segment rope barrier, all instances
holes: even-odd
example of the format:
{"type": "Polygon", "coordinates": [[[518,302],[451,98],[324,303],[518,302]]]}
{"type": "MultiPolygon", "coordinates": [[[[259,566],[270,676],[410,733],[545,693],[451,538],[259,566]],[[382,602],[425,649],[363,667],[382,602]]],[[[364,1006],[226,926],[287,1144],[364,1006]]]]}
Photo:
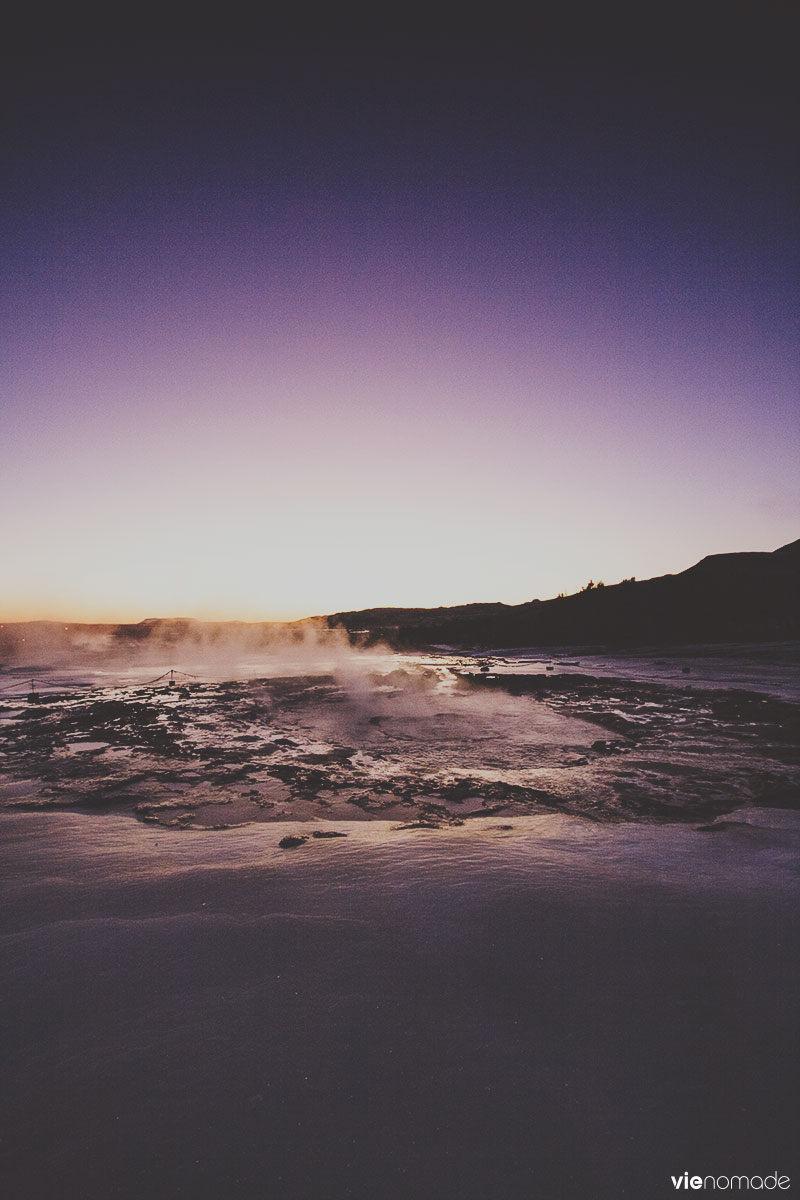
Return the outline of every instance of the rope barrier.
{"type": "Polygon", "coordinates": [[[159,676],[147,681],[132,683],[126,686],[133,687],[143,687],[150,686],[165,679],[174,677],[176,675],[184,676],[191,679],[198,679],[201,677],[176,669],[172,669],[159,676]]]}
{"type": "MultiPolygon", "coordinates": [[[[132,682],[127,684],[117,685],[128,688],[139,688],[151,686],[164,680],[179,676],[198,681],[202,677],[177,669],[172,669],[154,678],[143,682],[132,682]]],[[[16,681],[0,688],[0,694],[15,690],[25,691],[29,693],[36,690],[33,677],[25,681],[16,681]]],[[[53,687],[63,690],[73,690],[77,688],[94,688],[95,684],[87,682],[52,684],[48,681],[43,681],[39,686],[44,688],[53,687]]]]}

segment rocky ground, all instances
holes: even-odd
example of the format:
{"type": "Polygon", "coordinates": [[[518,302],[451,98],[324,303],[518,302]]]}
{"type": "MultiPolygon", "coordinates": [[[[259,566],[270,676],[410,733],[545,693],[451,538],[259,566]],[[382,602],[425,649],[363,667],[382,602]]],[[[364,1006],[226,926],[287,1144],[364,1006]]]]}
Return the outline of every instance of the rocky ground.
{"type": "Polygon", "coordinates": [[[709,823],[742,806],[796,807],[800,796],[800,705],[741,690],[710,690],[578,675],[484,675],[420,667],[383,672],[193,684],[183,687],[96,688],[91,691],[42,694],[40,702],[8,702],[0,708],[0,804],[12,808],[128,811],[140,820],[173,828],[223,828],[254,821],[383,819],[426,828],[487,816],[502,817],[557,810],[599,820],[664,820],[709,823]]]}

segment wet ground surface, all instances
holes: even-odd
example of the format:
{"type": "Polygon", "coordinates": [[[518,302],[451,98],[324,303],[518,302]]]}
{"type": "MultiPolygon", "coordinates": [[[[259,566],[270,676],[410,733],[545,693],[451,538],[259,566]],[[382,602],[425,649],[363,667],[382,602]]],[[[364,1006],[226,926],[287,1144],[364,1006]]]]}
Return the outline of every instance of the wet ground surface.
{"type": "Polygon", "coordinates": [[[753,807],[712,837],[686,824],[590,822],[553,813],[504,821],[484,817],[434,831],[398,830],[394,821],[252,824],[234,830],[176,833],[111,813],[1,812],[0,837],[3,1086],[0,1090],[0,1194],[17,1199],[143,1200],[412,1200],[611,1200],[675,1196],[671,1174],[797,1174],[799,925],[797,856],[800,814],[753,807]],[[279,841],[303,828],[348,833],[283,851],[279,841]]]}
{"type": "Polygon", "coordinates": [[[42,690],[39,703],[9,698],[0,707],[0,805],[8,809],[58,809],[126,812],[143,822],[179,829],[225,828],[252,822],[375,819],[428,828],[489,816],[504,819],[556,810],[598,820],[666,820],[710,824],[746,806],[800,807],[800,704],[756,691],[581,674],[576,665],[569,673],[483,672],[453,663],[410,662],[406,658],[377,671],[367,662],[345,672],[219,682],[189,682],[184,686],[105,686],[84,690],[42,690]]]}

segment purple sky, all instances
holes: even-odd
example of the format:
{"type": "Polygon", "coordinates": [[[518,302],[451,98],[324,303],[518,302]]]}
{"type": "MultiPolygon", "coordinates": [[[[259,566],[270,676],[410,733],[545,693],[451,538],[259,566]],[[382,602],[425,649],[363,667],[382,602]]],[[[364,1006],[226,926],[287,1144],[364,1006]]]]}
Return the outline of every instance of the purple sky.
{"type": "Polygon", "coordinates": [[[430,605],[546,597],[586,582],[679,571],[709,552],[774,548],[798,536],[796,278],[787,32],[766,6],[739,6],[736,25],[674,26],[655,39],[644,30],[471,29],[280,30],[263,43],[235,33],[216,38],[24,40],[7,63],[9,198],[3,223],[6,352],[2,377],[2,618],[137,619],[161,614],[275,619],[377,605],[430,605]]]}

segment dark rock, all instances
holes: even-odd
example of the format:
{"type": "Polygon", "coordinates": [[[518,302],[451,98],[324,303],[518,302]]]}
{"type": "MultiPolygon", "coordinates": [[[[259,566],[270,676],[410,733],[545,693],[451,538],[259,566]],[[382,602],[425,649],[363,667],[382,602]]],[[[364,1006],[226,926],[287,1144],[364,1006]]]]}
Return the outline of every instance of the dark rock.
{"type": "Polygon", "coordinates": [[[314,830],[311,836],[316,839],[337,838],[347,837],[347,834],[337,831],[328,831],[314,830]]]}
{"type": "Polygon", "coordinates": [[[437,830],[444,827],[443,822],[439,821],[422,819],[398,825],[392,827],[393,831],[424,829],[431,830],[437,830]]]}
{"type": "Polygon", "coordinates": [[[586,709],[580,713],[582,719],[601,726],[610,730],[615,733],[630,737],[641,733],[641,730],[637,729],[636,723],[617,713],[586,709]]]}
{"type": "Polygon", "coordinates": [[[279,841],[279,848],[290,849],[297,848],[306,842],[309,839],[303,835],[287,835],[279,841]]]}
{"type": "Polygon", "coordinates": [[[353,748],[344,748],[333,748],[330,751],[309,753],[302,755],[301,761],[305,763],[314,764],[348,764],[349,760],[357,751],[353,748]]]}
{"type": "Polygon", "coordinates": [[[438,830],[443,828],[464,825],[464,821],[458,818],[451,818],[444,820],[440,820],[422,818],[414,821],[398,825],[392,827],[392,831],[421,829],[432,830],[438,830]]]}

